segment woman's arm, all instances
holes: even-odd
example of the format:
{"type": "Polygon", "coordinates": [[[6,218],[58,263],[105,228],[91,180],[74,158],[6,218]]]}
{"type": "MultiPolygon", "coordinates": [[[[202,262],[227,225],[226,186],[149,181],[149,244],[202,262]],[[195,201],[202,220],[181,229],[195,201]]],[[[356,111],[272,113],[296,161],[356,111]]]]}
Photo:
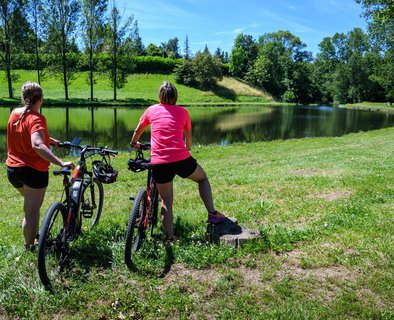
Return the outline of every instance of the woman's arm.
{"type": "Polygon", "coordinates": [[[185,139],[185,143],[187,150],[189,150],[190,152],[192,145],[192,131],[191,129],[187,131],[185,129],[184,133],[185,139]]]}
{"type": "Polygon", "coordinates": [[[60,142],[60,141],[54,138],[50,137],[50,144],[55,146],[58,147],[60,142]]]}
{"type": "Polygon", "coordinates": [[[130,145],[133,147],[137,147],[138,145],[138,141],[141,136],[143,132],[147,126],[144,126],[139,123],[134,131],[132,138],[130,142],[130,145]]]}
{"type": "Polygon", "coordinates": [[[42,130],[35,132],[31,135],[31,143],[34,150],[44,159],[54,164],[61,166],[67,166],[74,169],[75,165],[71,162],[64,162],[51,152],[51,150],[46,146],[44,142],[45,138],[44,132],[45,131],[42,130]]]}

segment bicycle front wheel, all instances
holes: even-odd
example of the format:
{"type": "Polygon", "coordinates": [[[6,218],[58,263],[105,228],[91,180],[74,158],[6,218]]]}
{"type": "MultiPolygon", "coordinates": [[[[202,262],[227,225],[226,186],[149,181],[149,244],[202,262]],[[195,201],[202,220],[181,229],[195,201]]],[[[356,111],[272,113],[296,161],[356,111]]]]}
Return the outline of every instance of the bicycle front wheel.
{"type": "Polygon", "coordinates": [[[62,253],[62,244],[63,234],[65,231],[64,227],[66,222],[67,210],[64,204],[60,202],[55,202],[50,206],[46,212],[39,239],[38,250],[38,270],[41,281],[46,286],[50,286],[52,281],[53,281],[58,277],[60,272],[59,263],[59,259],[61,259],[62,253]]]}
{"type": "Polygon", "coordinates": [[[82,227],[85,231],[92,228],[98,224],[101,214],[103,206],[104,198],[104,192],[102,183],[96,178],[87,177],[84,182],[82,187],[81,204],[81,215],[83,216],[82,227]]]}
{"type": "Polygon", "coordinates": [[[125,251],[125,263],[129,268],[133,268],[132,257],[132,253],[138,251],[141,246],[143,239],[144,239],[147,226],[143,224],[145,224],[145,219],[147,212],[147,194],[146,189],[140,189],[136,197],[133,205],[128,223],[126,236],[125,251]]]}

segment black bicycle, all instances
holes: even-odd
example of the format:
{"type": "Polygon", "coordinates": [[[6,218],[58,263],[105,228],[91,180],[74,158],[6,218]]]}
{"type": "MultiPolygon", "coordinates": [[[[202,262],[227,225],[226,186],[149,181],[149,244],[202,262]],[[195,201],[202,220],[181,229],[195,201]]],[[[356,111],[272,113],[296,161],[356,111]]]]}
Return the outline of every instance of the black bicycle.
{"type": "Polygon", "coordinates": [[[116,181],[117,173],[110,164],[110,156],[119,152],[101,147],[81,146],[69,142],[65,142],[58,145],[61,147],[79,151],[80,153],[78,164],[70,180],[71,170],[67,167],[63,167],[59,170],[53,172],[56,176],[63,175],[63,182],[64,190],[60,200],[53,203],[46,212],[43,222],[39,238],[38,251],[38,270],[41,281],[46,286],[50,286],[52,281],[56,278],[63,272],[68,260],[69,254],[69,243],[77,239],[81,232],[96,226],[100,218],[103,206],[104,196],[103,183],[111,183],[116,181]],[[101,155],[101,160],[92,161],[93,171],[88,170],[86,159],[95,155],[101,155]]]}
{"type": "Polygon", "coordinates": [[[131,255],[140,249],[145,239],[149,236],[153,238],[155,237],[154,230],[158,220],[158,208],[159,196],[155,180],[154,180],[150,158],[144,158],[143,150],[150,150],[150,143],[144,143],[146,144],[141,144],[139,149],[136,149],[136,158],[128,160],[128,169],[134,172],[141,172],[147,169],[147,180],[146,187],[139,190],[135,198],[131,198],[134,202],[131,211],[127,227],[124,257],[126,265],[132,270],[134,266],[131,255]]]}

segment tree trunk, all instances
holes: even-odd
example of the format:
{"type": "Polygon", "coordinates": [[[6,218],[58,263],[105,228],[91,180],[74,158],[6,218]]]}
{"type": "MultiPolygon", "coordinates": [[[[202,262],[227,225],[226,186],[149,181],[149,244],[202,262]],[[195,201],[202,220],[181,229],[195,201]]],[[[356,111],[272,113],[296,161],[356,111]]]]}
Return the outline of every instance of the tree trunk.
{"type": "Polygon", "coordinates": [[[67,69],[67,65],[66,48],[66,37],[64,29],[64,25],[62,28],[62,58],[63,72],[63,76],[65,95],[65,100],[69,100],[68,91],[67,69]]]}
{"type": "Polygon", "coordinates": [[[116,102],[117,98],[117,90],[116,92],[117,86],[117,41],[118,43],[117,35],[118,37],[117,30],[117,22],[115,14],[113,17],[114,28],[113,39],[113,74],[114,80],[113,78],[114,90],[114,99],[116,102]]]}
{"type": "Polygon", "coordinates": [[[6,70],[8,86],[9,98],[12,99],[13,99],[13,93],[12,82],[11,71],[10,66],[11,62],[10,47],[8,43],[6,45],[6,70]]]}
{"type": "Polygon", "coordinates": [[[41,85],[40,67],[40,62],[39,51],[38,38],[36,35],[36,64],[37,76],[38,84],[41,85]]]}
{"type": "Polygon", "coordinates": [[[93,10],[94,6],[93,1],[91,1],[90,4],[90,10],[89,25],[90,23],[89,30],[89,46],[90,44],[89,53],[90,75],[90,98],[92,102],[94,98],[94,84],[93,71],[94,67],[93,56],[93,25],[92,27],[93,21],[92,21],[94,14],[93,10]]]}
{"type": "Polygon", "coordinates": [[[13,99],[12,76],[11,78],[11,53],[10,36],[9,31],[7,26],[6,25],[4,29],[5,35],[5,63],[8,86],[9,99],[13,99]]]}

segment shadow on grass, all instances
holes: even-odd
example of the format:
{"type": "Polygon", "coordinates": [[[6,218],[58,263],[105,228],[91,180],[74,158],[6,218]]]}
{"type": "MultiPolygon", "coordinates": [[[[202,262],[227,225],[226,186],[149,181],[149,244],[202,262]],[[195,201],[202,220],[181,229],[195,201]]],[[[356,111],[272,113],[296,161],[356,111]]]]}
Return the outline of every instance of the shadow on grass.
{"type": "Polygon", "coordinates": [[[139,250],[132,255],[132,264],[127,266],[131,271],[141,275],[156,278],[163,278],[170,272],[175,260],[175,254],[180,247],[185,248],[189,247],[194,243],[208,243],[205,236],[197,237],[191,237],[191,235],[201,233],[201,226],[186,223],[178,217],[174,224],[174,233],[177,239],[172,245],[164,245],[164,240],[165,236],[163,232],[156,231],[156,234],[153,238],[149,236],[144,239],[139,250]]]}
{"type": "Polygon", "coordinates": [[[123,241],[124,237],[124,230],[117,224],[110,224],[104,228],[99,226],[99,227],[85,232],[75,241],[70,244],[69,259],[69,264],[65,272],[65,276],[76,276],[83,282],[86,275],[94,268],[111,269],[114,259],[112,244],[118,242],[123,241]]]}
{"type": "Polygon", "coordinates": [[[233,101],[235,101],[237,96],[234,90],[228,88],[217,84],[211,89],[213,93],[221,98],[226,99],[233,101]]]}

